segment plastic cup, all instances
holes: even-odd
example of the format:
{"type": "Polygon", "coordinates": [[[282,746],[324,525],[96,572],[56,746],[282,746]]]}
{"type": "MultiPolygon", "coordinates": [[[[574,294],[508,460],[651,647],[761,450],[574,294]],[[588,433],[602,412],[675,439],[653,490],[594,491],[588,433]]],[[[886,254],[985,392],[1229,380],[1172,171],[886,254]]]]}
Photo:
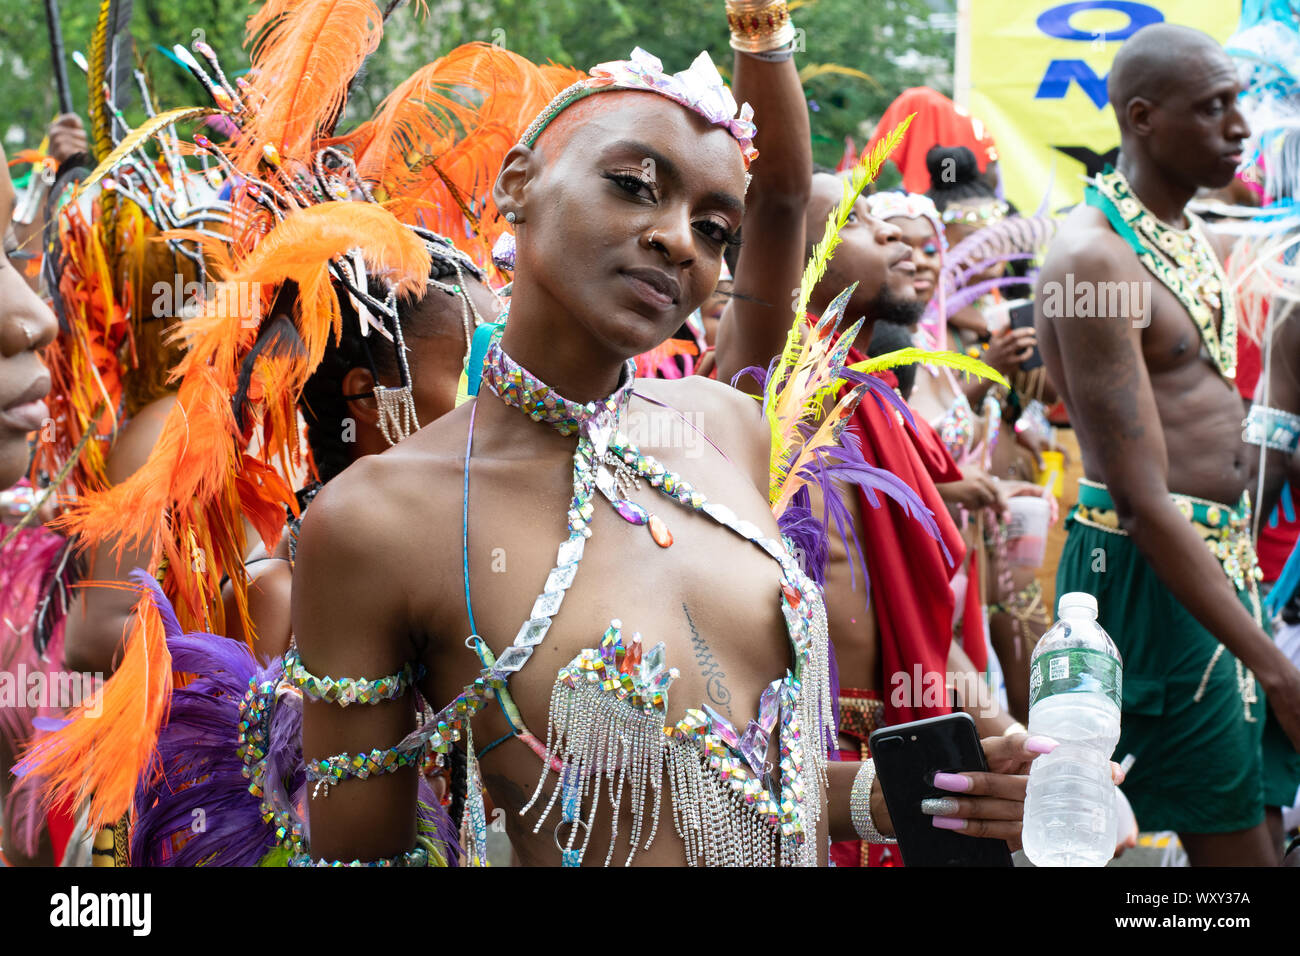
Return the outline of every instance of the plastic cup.
{"type": "Polygon", "coordinates": [[[1043,460],[1043,470],[1038,477],[1038,483],[1051,488],[1052,493],[1058,498],[1062,497],[1064,490],[1064,474],[1065,470],[1064,455],[1061,451],[1047,450],[1040,453],[1043,460]]]}
{"type": "Polygon", "coordinates": [[[1035,496],[1016,496],[1008,500],[1009,519],[1008,524],[1007,563],[1012,567],[1036,568],[1041,566],[1045,556],[1047,531],[1049,522],[1050,506],[1046,499],[1035,496]]]}

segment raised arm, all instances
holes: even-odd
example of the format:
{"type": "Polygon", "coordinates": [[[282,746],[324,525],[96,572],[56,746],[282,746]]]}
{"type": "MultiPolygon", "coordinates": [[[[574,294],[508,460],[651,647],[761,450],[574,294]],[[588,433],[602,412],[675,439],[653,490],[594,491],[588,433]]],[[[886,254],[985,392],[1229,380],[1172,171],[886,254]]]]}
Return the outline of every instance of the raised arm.
{"type": "MultiPolygon", "coordinates": [[[[1036,295],[1036,324],[1041,337],[1054,336],[1061,363],[1051,370],[1070,398],[1071,422],[1109,490],[1123,528],[1164,585],[1191,614],[1257,675],[1289,736],[1300,745],[1300,675],[1242,606],[1221,567],[1169,496],[1167,455],[1161,423],[1141,348],[1141,327],[1132,318],[1064,318],[1053,324],[1042,314],[1043,295],[1036,295]]],[[[1144,281],[1147,276],[1111,235],[1096,231],[1057,244],[1039,276],[1039,291],[1047,282],[1065,282],[1065,274],[1072,271],[1074,286],[1103,281],[1144,281]]]]}
{"type": "MultiPolygon", "coordinates": [[[[717,333],[716,362],[719,380],[729,384],[738,371],[750,366],[766,367],[782,348],[793,319],[793,290],[798,287],[804,263],[804,223],[812,176],[812,153],[807,105],[793,57],[782,62],[767,62],[740,52],[736,53],[733,92],[738,101],[751,103],[758,131],[755,144],[761,155],[753,163],[742,228],[743,241],[733,282],[733,298],[724,312],[717,333]]],[[[757,388],[747,377],[739,385],[752,393],[757,388]]]]}
{"type": "MultiPolygon", "coordinates": [[[[383,524],[366,485],[372,467],[364,461],[355,466],[360,474],[340,476],[319,493],[303,521],[294,569],[292,593],[292,626],[304,668],[317,677],[378,679],[399,673],[414,656],[402,617],[404,606],[378,572],[393,560],[384,547],[383,524]]],[[[365,779],[345,779],[309,800],[311,856],[315,859],[367,862],[398,857],[416,846],[417,769],[407,767],[388,774],[378,774],[365,779]]],[[[346,706],[303,698],[303,754],[306,761],[393,747],[415,727],[414,694],[409,689],[398,698],[380,703],[356,703],[346,706]]]]}

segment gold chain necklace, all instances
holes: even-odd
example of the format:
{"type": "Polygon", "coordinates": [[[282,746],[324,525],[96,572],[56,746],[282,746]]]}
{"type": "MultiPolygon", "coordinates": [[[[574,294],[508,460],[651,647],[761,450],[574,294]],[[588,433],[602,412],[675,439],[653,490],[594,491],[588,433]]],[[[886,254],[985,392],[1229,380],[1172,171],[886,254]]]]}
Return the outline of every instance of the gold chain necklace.
{"type": "Polygon", "coordinates": [[[1087,203],[1105,212],[1112,225],[1134,250],[1142,264],[1178,299],[1197,327],[1218,371],[1229,383],[1235,380],[1237,321],[1235,303],[1221,265],[1197,217],[1187,211],[1190,227],[1185,230],[1177,230],[1160,221],[1137,197],[1121,172],[1114,170],[1098,175],[1086,192],[1087,203]],[[1223,316],[1217,328],[1215,322],[1216,314],[1223,316]]]}

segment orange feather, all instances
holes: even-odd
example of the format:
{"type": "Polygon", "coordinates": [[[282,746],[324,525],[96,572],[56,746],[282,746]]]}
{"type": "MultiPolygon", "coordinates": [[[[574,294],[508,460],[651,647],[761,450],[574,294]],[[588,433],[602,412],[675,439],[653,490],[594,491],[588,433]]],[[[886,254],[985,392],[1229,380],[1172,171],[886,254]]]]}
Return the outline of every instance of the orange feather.
{"type": "Polygon", "coordinates": [[[253,173],[263,158],[262,144],[275,145],[284,160],[309,161],[321,124],[329,125],[342,113],[349,84],[369,55],[377,49],[382,33],[382,13],[372,0],[270,0],[248,20],[246,37],[252,44],[253,92],[247,101],[259,104],[251,120],[246,123],[233,161],[242,169],[253,173]]]}
{"type": "Polygon", "coordinates": [[[167,647],[161,617],[147,593],[138,601],[133,619],[141,622],[126,642],[122,661],[112,678],[70,715],[72,721],[61,729],[32,743],[24,752],[25,772],[21,786],[39,786],[46,805],[62,804],[77,805],[88,800],[88,823],[92,831],[113,823],[131,809],[137,780],[149,780],[158,770],[155,748],[158,732],[168,711],[172,682],[171,657],[167,647]]]}

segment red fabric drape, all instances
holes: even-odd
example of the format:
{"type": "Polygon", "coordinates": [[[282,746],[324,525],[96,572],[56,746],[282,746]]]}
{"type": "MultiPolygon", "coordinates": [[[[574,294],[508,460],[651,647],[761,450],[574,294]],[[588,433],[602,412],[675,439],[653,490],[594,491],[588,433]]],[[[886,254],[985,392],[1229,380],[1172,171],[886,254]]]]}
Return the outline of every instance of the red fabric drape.
{"type": "MultiPolygon", "coordinates": [[[[934,516],[953,562],[948,562],[938,541],[891,499],[883,499],[882,507],[874,508],[859,489],[863,517],[862,544],[870,580],[872,607],[876,616],[882,672],[881,690],[888,724],[900,723],[951,712],[941,692],[939,706],[925,706],[923,690],[926,679],[944,681],[951,639],[955,599],[949,583],[965,556],[965,544],[937,490],[931,470],[952,481],[961,475],[936,436],[926,435],[924,423],[917,421],[922,437],[911,430],[893,408],[885,408],[870,395],[859,404],[849,426],[860,442],[866,462],[889,471],[915,490],[934,516]]],[[[855,349],[850,350],[850,362],[863,361],[865,357],[855,349]]],[[[883,373],[880,377],[891,382],[893,373],[883,373]]]]}

